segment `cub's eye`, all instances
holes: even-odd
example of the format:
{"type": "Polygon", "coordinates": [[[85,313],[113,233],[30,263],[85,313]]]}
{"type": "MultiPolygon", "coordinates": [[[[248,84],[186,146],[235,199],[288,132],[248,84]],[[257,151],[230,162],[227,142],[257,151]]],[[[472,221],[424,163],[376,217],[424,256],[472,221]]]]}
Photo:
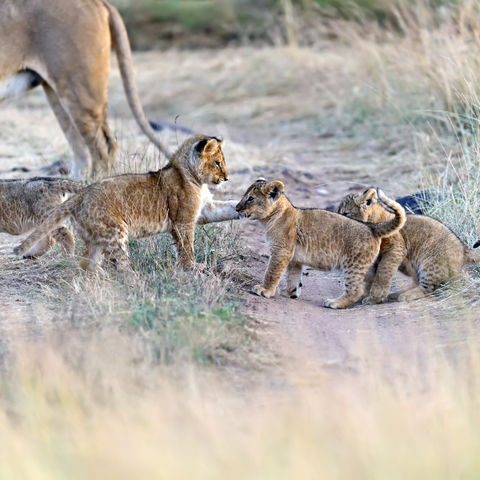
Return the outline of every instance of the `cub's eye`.
{"type": "Polygon", "coordinates": [[[254,201],[254,197],[250,196],[247,200],[246,203],[250,203],[254,201]]]}
{"type": "Polygon", "coordinates": [[[221,164],[218,160],[216,163],[216,166],[219,168],[221,168],[221,164]]]}

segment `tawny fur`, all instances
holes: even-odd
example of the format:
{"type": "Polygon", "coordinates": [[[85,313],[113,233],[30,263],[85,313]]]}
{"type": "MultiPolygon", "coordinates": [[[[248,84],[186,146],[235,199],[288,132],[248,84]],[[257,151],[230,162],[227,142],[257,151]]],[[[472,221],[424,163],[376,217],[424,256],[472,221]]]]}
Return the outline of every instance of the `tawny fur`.
{"type": "MultiPolygon", "coordinates": [[[[51,211],[65,200],[67,194],[73,194],[83,189],[85,185],[67,179],[46,177],[37,177],[29,179],[0,180],[0,231],[15,235],[19,235],[30,231],[43,222],[51,211]]],[[[74,239],[72,233],[62,224],[55,229],[52,233],[44,238],[29,255],[33,257],[41,256],[53,246],[56,241],[62,244],[67,254],[72,254],[74,250],[74,239]]]]}
{"type": "Polygon", "coordinates": [[[268,298],[274,295],[283,271],[287,268],[287,287],[282,293],[296,299],[300,294],[302,269],[304,265],[321,270],[341,269],[344,273],[345,281],[345,291],[338,299],[324,300],[324,306],[332,308],[348,308],[362,297],[365,275],[378,254],[382,238],[395,234],[405,223],[405,212],[400,205],[382,194],[382,198],[395,212],[394,219],[380,224],[364,224],[325,210],[315,209],[300,209],[293,206],[284,194],[284,185],[278,181],[268,182],[263,179],[259,179],[249,187],[236,208],[240,215],[260,221],[265,227],[271,254],[263,285],[253,286],[253,293],[268,298]]]}
{"type": "Polygon", "coordinates": [[[115,49],[128,102],[137,121],[143,132],[168,156],[167,152],[146,119],[140,103],[134,80],[130,47],[124,24],[117,10],[104,0],[1,0],[0,8],[0,98],[15,97],[27,90],[41,84],[74,154],[73,177],[82,178],[89,173],[93,159],[93,174],[109,172],[116,152],[116,142],[110,130],[107,119],[107,95],[111,45],[115,49]]]}
{"type": "MultiPolygon", "coordinates": [[[[397,233],[381,241],[380,255],[368,280],[368,296],[364,299],[364,303],[378,303],[389,300],[403,300],[420,298],[434,290],[449,280],[459,275],[465,264],[480,264],[480,254],[465,246],[443,223],[429,217],[420,215],[408,215],[404,227],[397,233]],[[389,295],[392,279],[397,269],[412,278],[414,282],[410,288],[389,295]]],[[[357,220],[368,222],[386,222],[394,216],[378,202],[377,193],[373,187],[364,192],[347,195],[338,206],[338,213],[357,220]]]]}
{"type": "Polygon", "coordinates": [[[222,142],[214,137],[196,136],[188,139],[181,145],[167,166],[158,171],[141,174],[130,174],[115,176],[90,185],[53,211],[44,223],[33,232],[15,251],[19,254],[26,254],[40,241],[68,217],[71,218],[76,230],[85,243],[86,251],[81,266],[89,270],[94,270],[104,254],[118,266],[128,266],[127,239],[139,238],[167,231],[173,236],[180,264],[187,268],[192,266],[194,258],[194,231],[196,223],[204,223],[238,218],[234,201],[214,202],[207,185],[216,185],[228,180],[228,173],[221,147],[222,142]]]}

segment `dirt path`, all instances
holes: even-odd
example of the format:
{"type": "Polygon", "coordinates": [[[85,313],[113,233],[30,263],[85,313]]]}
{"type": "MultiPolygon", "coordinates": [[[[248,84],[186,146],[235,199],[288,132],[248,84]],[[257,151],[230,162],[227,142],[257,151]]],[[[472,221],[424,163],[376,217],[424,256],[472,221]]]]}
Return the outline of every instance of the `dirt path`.
{"type": "MultiPolygon", "coordinates": [[[[323,272],[307,269],[302,280],[302,297],[294,300],[277,295],[272,299],[266,299],[250,294],[245,295],[245,312],[260,321],[268,323],[272,331],[270,339],[290,362],[307,371],[318,369],[332,369],[351,374],[367,374],[372,364],[384,364],[386,376],[392,378],[398,375],[398,362],[404,371],[411,369],[421,369],[428,356],[448,353],[455,358],[462,355],[471,339],[480,335],[480,320],[473,307],[465,322],[465,316],[461,315],[462,321],[452,322],[458,304],[454,299],[447,302],[432,298],[406,303],[395,303],[371,306],[357,306],[344,310],[332,310],[322,307],[323,299],[339,296],[343,288],[341,274],[334,272],[323,272]]],[[[268,260],[268,253],[261,225],[245,222],[241,227],[244,241],[250,252],[247,268],[253,283],[261,283],[268,260]]],[[[408,283],[408,279],[398,274],[395,280],[396,289],[408,283]]],[[[285,281],[282,277],[280,288],[285,281]]]]}

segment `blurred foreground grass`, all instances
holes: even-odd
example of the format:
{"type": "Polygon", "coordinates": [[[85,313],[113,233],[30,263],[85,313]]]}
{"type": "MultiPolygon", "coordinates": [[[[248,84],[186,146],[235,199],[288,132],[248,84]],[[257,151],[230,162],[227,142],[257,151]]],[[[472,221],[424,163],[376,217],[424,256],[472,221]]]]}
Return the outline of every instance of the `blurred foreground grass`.
{"type": "Polygon", "coordinates": [[[422,340],[422,358],[401,359],[395,351],[384,352],[389,364],[378,363],[362,375],[329,369],[309,370],[307,362],[286,369],[286,386],[281,390],[257,388],[239,391],[232,387],[233,374],[221,382],[192,368],[185,368],[182,382],[175,381],[157,366],[143,367],[129,341],[117,334],[97,335],[84,342],[70,334],[53,341],[15,346],[16,356],[8,372],[0,371],[0,478],[5,479],[147,479],[304,479],[387,480],[420,479],[424,480],[473,479],[480,477],[480,414],[480,362],[475,338],[465,345],[463,353],[453,359],[431,338],[422,340]],[[387,380],[386,369],[393,374],[387,380]]]}

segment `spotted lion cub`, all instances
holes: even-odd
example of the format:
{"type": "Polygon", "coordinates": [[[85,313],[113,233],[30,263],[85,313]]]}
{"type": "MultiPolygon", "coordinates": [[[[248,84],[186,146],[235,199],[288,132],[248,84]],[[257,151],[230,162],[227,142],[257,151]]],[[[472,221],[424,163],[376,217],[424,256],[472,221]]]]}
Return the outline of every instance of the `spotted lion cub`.
{"type": "Polygon", "coordinates": [[[378,254],[382,238],[395,234],[405,223],[405,213],[402,207],[379,191],[380,198],[396,212],[394,218],[383,223],[364,224],[328,211],[319,209],[302,209],[294,207],[285,195],[283,182],[278,181],[268,182],[264,179],[259,179],[249,187],[236,208],[241,217],[246,217],[260,221],[265,227],[271,254],[263,285],[253,286],[253,293],[269,298],[274,295],[282,273],[287,268],[287,289],[281,292],[293,298],[300,296],[302,267],[306,265],[321,270],[343,269],[345,278],[345,291],[338,299],[324,300],[324,306],[332,308],[348,308],[362,297],[364,289],[364,277],[378,254]]]}
{"type": "MultiPolygon", "coordinates": [[[[85,185],[67,179],[47,177],[35,177],[27,179],[0,180],[0,231],[13,235],[19,235],[30,231],[42,223],[50,212],[64,201],[67,194],[73,194],[83,189],[85,185]]],[[[29,253],[29,257],[38,257],[44,254],[58,241],[69,255],[74,252],[74,239],[72,234],[63,224],[59,224],[51,234],[44,237],[29,253]]]]}
{"type": "Polygon", "coordinates": [[[26,254],[40,241],[67,218],[71,217],[75,227],[86,246],[85,258],[81,262],[82,267],[92,272],[105,254],[115,265],[128,266],[127,239],[140,238],[162,232],[169,232],[173,237],[179,261],[183,267],[191,267],[194,259],[194,234],[196,222],[205,223],[239,218],[234,208],[236,201],[214,201],[208,187],[228,180],[228,173],[222,150],[222,141],[214,137],[196,136],[188,139],[180,146],[166,166],[158,171],[141,174],[129,174],[114,176],[92,184],[54,210],[48,217],[15,251],[19,254],[26,254]]]}
{"type": "MultiPolygon", "coordinates": [[[[399,232],[387,238],[382,239],[379,258],[372,273],[374,277],[371,281],[368,296],[364,299],[364,303],[378,303],[388,300],[403,300],[420,298],[434,290],[451,278],[459,275],[463,267],[468,264],[480,264],[480,254],[465,246],[446,226],[430,217],[419,215],[408,215],[404,226],[399,232]],[[402,291],[388,295],[393,277],[398,268],[403,273],[413,278],[414,282],[412,286],[402,291]]],[[[390,220],[393,215],[378,202],[377,192],[373,187],[362,193],[349,194],[341,202],[338,208],[338,213],[357,220],[368,222],[384,222],[390,220]]]]}

